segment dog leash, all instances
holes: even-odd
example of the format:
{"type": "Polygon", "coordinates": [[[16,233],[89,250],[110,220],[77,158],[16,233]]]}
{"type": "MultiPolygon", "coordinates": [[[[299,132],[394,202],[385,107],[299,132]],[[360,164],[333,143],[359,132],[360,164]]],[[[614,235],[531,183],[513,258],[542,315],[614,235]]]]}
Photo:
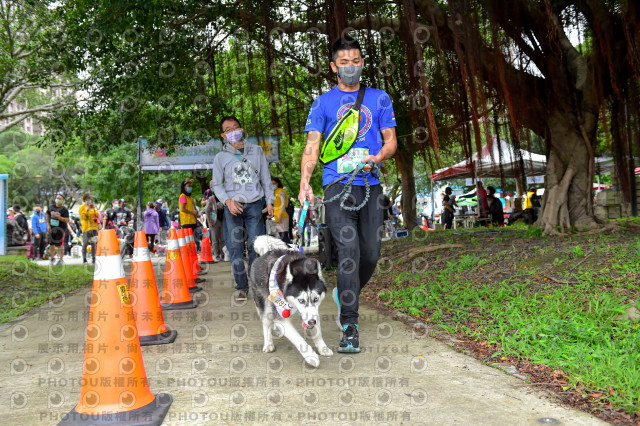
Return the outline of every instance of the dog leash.
{"type": "Polygon", "coordinates": [[[323,201],[319,204],[325,204],[340,199],[340,207],[349,211],[358,211],[366,204],[370,196],[370,185],[366,173],[363,169],[368,164],[371,168],[370,173],[377,178],[379,178],[378,167],[372,159],[365,163],[359,163],[353,171],[345,174],[330,183],[325,187],[325,191],[334,184],[338,183],[348,176],[349,178],[341,192],[328,200],[323,201]],[[360,205],[351,207],[344,204],[352,191],[353,182],[358,175],[362,175],[365,185],[365,197],[363,201],[360,205]]]}

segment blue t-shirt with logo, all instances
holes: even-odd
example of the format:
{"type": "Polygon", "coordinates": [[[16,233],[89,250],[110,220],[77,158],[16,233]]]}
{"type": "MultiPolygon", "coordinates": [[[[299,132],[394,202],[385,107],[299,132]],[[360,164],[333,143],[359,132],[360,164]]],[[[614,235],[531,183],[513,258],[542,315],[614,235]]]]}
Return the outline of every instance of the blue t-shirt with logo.
{"type": "MultiPolygon", "coordinates": [[[[377,155],[382,147],[383,139],[380,131],[384,129],[397,126],[391,100],[386,91],[367,87],[364,96],[361,107],[360,122],[360,130],[356,141],[348,153],[343,157],[324,166],[323,175],[323,186],[332,182],[346,173],[353,170],[358,162],[367,155],[377,155]]],[[[358,91],[348,92],[335,88],[317,97],[313,103],[306,123],[305,132],[316,131],[323,133],[324,137],[328,136],[344,113],[355,103],[358,91]]],[[[379,180],[370,173],[366,173],[370,184],[379,184],[379,180]]],[[[365,186],[364,180],[361,175],[354,180],[353,185],[365,186]]],[[[341,182],[346,182],[347,177],[341,182]]]]}

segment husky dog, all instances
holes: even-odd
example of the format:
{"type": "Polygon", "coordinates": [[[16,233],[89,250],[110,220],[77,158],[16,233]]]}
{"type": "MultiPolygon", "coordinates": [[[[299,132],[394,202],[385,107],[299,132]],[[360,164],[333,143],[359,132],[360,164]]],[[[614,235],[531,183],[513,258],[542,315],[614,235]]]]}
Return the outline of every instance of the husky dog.
{"type": "Polygon", "coordinates": [[[252,264],[249,280],[249,285],[258,313],[262,319],[264,339],[263,352],[275,352],[272,333],[272,326],[277,326],[299,351],[307,363],[316,368],[319,364],[319,357],[294,326],[295,319],[300,318],[303,329],[312,330],[312,339],[319,353],[325,356],[330,356],[334,353],[327,346],[322,338],[318,308],[326,293],[326,286],[319,262],[305,257],[302,253],[290,250],[286,244],[278,239],[266,235],[255,238],[254,249],[259,256],[252,264]],[[293,309],[280,313],[273,302],[269,300],[271,283],[271,292],[276,285],[282,293],[282,297],[293,309]]]}

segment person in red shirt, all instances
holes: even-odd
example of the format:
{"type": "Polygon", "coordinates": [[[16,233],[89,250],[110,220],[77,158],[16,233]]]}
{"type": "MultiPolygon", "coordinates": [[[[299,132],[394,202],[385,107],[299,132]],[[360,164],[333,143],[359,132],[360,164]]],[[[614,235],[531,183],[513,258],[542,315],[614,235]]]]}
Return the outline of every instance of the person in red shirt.
{"type": "Polygon", "coordinates": [[[488,196],[487,191],[485,190],[481,181],[476,182],[477,187],[476,194],[478,198],[478,202],[480,206],[480,221],[482,225],[488,225],[488,220],[487,222],[489,207],[487,198],[488,196]]]}

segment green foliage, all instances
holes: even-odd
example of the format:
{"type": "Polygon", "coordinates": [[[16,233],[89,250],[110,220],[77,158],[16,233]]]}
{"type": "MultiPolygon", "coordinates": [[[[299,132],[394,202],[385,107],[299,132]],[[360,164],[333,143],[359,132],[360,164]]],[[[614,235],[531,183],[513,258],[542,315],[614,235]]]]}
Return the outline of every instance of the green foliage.
{"type": "Polygon", "coordinates": [[[93,281],[93,267],[71,266],[67,265],[53,268],[36,265],[22,256],[2,256],[0,260],[0,324],[5,323],[23,314],[31,309],[44,304],[62,295],[82,287],[88,287],[93,281]]]}
{"type": "MultiPolygon", "coordinates": [[[[627,308],[640,305],[638,299],[632,304],[628,295],[637,293],[637,283],[640,276],[640,265],[637,260],[640,249],[640,238],[621,241],[619,235],[598,236],[602,243],[598,244],[588,237],[574,236],[582,243],[566,250],[558,250],[556,245],[543,245],[521,262],[524,266],[516,267],[518,259],[513,257],[514,273],[505,272],[502,279],[487,281],[482,275],[465,272],[491,262],[487,269],[503,267],[508,255],[501,253],[497,256],[485,255],[481,249],[474,254],[448,253],[451,258],[444,266],[417,273],[402,272],[379,293],[379,298],[388,306],[418,317],[448,333],[459,333],[497,346],[496,356],[514,356],[564,371],[568,382],[567,389],[579,387],[587,391],[604,393],[613,406],[634,413],[640,408],[640,373],[637,367],[640,363],[640,323],[617,319],[627,308]],[[571,257],[582,257],[585,243],[594,251],[593,263],[583,263],[576,271],[571,257]],[[565,280],[572,280],[571,284],[558,284],[542,277],[547,274],[565,280]],[[541,264],[536,256],[545,260],[541,267],[530,267],[541,264]],[[550,254],[558,254],[550,266],[550,254]]],[[[468,247],[469,235],[460,234],[457,242],[468,247]]]]}
{"type": "Polygon", "coordinates": [[[52,1],[47,0],[25,1],[6,0],[2,2],[2,12],[0,16],[0,79],[2,86],[0,93],[0,118],[3,122],[0,126],[0,133],[21,122],[27,117],[48,111],[70,101],[66,93],[59,92],[55,95],[53,91],[69,84],[76,79],[67,73],[57,54],[52,52],[51,45],[57,45],[61,49],[68,49],[63,40],[56,36],[58,24],[54,21],[52,1]],[[8,110],[11,103],[20,105],[19,109],[8,110]]]}
{"type": "MultiPolygon", "coordinates": [[[[137,201],[138,169],[136,161],[137,147],[134,143],[112,147],[99,159],[89,160],[82,182],[83,187],[90,189],[98,202],[109,208],[113,199],[124,198],[130,208],[134,208],[137,201]]],[[[180,191],[180,183],[186,177],[192,177],[192,173],[188,171],[168,173],[143,172],[143,204],[161,198],[168,201],[170,207],[177,207],[180,191]]],[[[193,194],[198,202],[198,194],[202,194],[199,181],[195,180],[193,194]]]]}
{"type": "Polygon", "coordinates": [[[573,255],[576,257],[584,257],[585,254],[580,245],[576,245],[572,250],[573,255]]]}
{"type": "Polygon", "coordinates": [[[16,163],[12,161],[4,155],[0,154],[0,174],[7,174],[11,173],[14,168],[15,164],[16,163]]]}
{"type": "Polygon", "coordinates": [[[52,148],[48,147],[39,148],[35,146],[40,138],[25,133],[19,129],[14,129],[0,134],[0,142],[4,143],[0,148],[0,172],[9,174],[9,191],[8,198],[9,204],[18,204],[28,212],[37,201],[47,206],[59,192],[65,196],[67,207],[73,207],[75,202],[73,197],[79,195],[82,190],[80,181],[84,171],[84,165],[82,156],[56,157],[52,148]]]}
{"type": "Polygon", "coordinates": [[[534,226],[529,226],[526,231],[526,235],[525,233],[526,238],[541,238],[542,236],[542,229],[538,228],[534,226]]]}

